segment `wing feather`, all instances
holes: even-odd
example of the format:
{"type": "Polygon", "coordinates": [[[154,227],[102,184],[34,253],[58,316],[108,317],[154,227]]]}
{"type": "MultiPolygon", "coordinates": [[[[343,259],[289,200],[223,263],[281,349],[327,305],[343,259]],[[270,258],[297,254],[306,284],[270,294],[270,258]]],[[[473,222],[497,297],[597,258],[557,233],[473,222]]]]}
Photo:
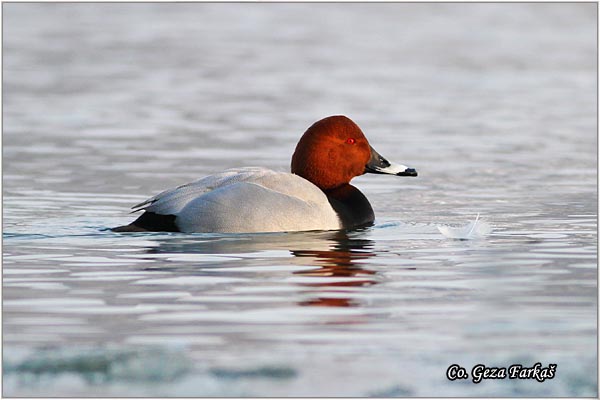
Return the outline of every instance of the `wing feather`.
{"type": "Polygon", "coordinates": [[[143,210],[165,215],[175,215],[185,207],[189,202],[202,195],[216,189],[239,182],[243,182],[250,181],[259,183],[264,180],[275,175],[282,174],[265,168],[257,167],[248,167],[244,168],[239,168],[229,169],[217,174],[211,175],[192,182],[181,185],[175,188],[169,189],[162,192],[132,207],[134,213],[143,210]]]}

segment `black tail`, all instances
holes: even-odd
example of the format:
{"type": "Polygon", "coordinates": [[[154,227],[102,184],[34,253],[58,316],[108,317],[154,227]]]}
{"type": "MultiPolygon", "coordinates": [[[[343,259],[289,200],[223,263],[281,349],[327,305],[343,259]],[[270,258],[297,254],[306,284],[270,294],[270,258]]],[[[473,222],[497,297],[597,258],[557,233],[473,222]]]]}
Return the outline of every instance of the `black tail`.
{"type": "Polygon", "coordinates": [[[116,227],[111,229],[114,232],[181,232],[175,223],[176,215],[163,215],[150,212],[145,212],[142,215],[129,225],[116,227]]]}

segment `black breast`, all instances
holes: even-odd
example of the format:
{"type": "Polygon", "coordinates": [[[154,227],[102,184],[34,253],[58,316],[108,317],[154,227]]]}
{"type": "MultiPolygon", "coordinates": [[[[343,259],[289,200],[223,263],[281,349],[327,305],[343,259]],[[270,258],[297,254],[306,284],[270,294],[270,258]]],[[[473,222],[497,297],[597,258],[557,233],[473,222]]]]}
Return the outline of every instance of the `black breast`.
{"type": "Polygon", "coordinates": [[[339,216],[344,229],[350,229],[373,224],[374,219],[374,213],[370,204],[366,197],[355,187],[349,184],[347,184],[337,188],[325,191],[330,204],[339,216]]]}

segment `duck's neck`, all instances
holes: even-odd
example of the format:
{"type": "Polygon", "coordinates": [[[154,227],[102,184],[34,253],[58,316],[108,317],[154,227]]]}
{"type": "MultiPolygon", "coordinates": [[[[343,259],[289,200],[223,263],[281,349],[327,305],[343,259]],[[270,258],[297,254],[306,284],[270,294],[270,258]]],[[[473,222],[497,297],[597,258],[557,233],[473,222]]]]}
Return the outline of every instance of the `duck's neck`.
{"type": "Polygon", "coordinates": [[[336,211],[341,221],[343,229],[358,228],[356,227],[371,225],[374,220],[374,213],[370,204],[366,197],[355,187],[349,184],[345,184],[336,188],[324,191],[332,207],[336,211]]]}

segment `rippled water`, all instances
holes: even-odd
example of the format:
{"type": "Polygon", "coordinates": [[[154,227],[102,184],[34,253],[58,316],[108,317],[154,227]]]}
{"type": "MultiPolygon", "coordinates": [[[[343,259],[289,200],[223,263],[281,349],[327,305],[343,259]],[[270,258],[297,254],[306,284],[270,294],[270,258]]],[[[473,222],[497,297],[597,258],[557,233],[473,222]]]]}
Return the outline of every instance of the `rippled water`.
{"type": "Polygon", "coordinates": [[[4,4],[3,261],[3,350],[4,396],[597,396],[597,257],[596,4],[4,4]],[[258,165],[286,171],[297,139],[312,122],[331,114],[345,114],[356,120],[380,154],[419,170],[418,179],[370,175],[353,181],[372,202],[377,218],[375,226],[358,231],[244,235],[116,234],[105,229],[133,220],[127,208],[157,192],[229,167],[258,165]],[[517,362],[530,367],[536,362],[557,364],[556,378],[541,383],[531,380],[448,381],[445,372],[451,364],[507,367],[517,362]],[[436,226],[472,221],[478,213],[495,228],[489,237],[475,242],[444,239],[436,226]]]}

